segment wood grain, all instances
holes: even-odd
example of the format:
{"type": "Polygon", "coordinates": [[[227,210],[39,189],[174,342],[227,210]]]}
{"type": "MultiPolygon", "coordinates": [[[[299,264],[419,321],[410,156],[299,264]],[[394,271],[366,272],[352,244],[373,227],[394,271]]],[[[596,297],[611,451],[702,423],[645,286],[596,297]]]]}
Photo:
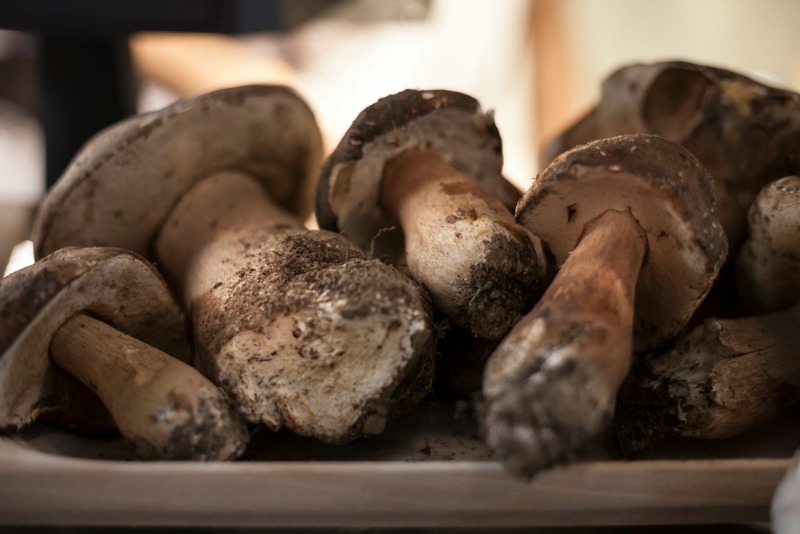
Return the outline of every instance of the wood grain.
{"type": "Polygon", "coordinates": [[[612,461],[598,455],[542,473],[531,481],[516,478],[486,456],[477,437],[468,433],[470,425],[452,418],[451,404],[427,405],[376,438],[339,448],[284,434],[260,435],[254,442],[259,449],[271,444],[274,450],[249,455],[249,460],[229,463],[139,462],[122,441],[89,439],[50,428],[0,438],[0,525],[316,527],[469,527],[735,523],[768,522],[770,498],[791,461],[791,450],[797,442],[796,422],[780,421],[740,440],[712,443],[668,444],[679,459],[612,461]],[[771,433],[786,433],[783,439],[770,440],[771,433]],[[706,458],[716,452],[730,457],[706,458]],[[766,440],[771,447],[753,445],[766,440]]]}

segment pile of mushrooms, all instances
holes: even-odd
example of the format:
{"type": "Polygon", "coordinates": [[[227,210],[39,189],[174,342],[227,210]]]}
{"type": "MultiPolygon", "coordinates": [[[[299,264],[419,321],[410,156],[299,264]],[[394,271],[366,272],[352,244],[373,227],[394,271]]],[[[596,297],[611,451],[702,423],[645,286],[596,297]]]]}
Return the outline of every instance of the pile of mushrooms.
{"type": "Polygon", "coordinates": [[[305,229],[303,222],[313,200],[313,184],[321,158],[320,134],[311,110],[293,90],[275,86],[248,86],[217,91],[118,123],[88,142],[44,200],[35,222],[33,240],[38,258],[67,246],[119,246],[154,259],[188,312],[193,335],[194,365],[229,396],[246,422],[276,430],[284,428],[334,444],[382,432],[388,421],[407,411],[431,390],[434,342],[429,299],[419,286],[386,264],[373,260],[339,234],[305,229]]]}
{"type": "Polygon", "coordinates": [[[450,90],[409,90],[387,96],[363,110],[326,160],[313,112],[295,91],[281,86],[245,86],[216,91],[120,122],[89,140],[44,200],[34,223],[35,264],[1,282],[0,428],[16,430],[43,418],[82,429],[115,427],[144,457],[222,460],[241,456],[252,428],[283,429],[336,445],[377,434],[433,391],[436,365],[446,365],[460,395],[479,391],[478,422],[487,447],[513,473],[527,477],[570,459],[612,425],[629,450],[668,433],[716,438],[744,431],[795,401],[800,389],[800,367],[788,360],[799,348],[792,326],[800,316],[800,254],[795,233],[800,221],[800,145],[800,98],[722,69],[674,62],[624,67],[607,79],[599,105],[551,144],[543,169],[523,195],[502,176],[502,141],[492,118],[473,97],[450,90]],[[746,317],[702,319],[699,311],[717,285],[731,250],[746,317]],[[310,230],[303,224],[313,207],[321,230],[310,230]],[[745,209],[750,209],[750,237],[745,241],[745,209]]]}

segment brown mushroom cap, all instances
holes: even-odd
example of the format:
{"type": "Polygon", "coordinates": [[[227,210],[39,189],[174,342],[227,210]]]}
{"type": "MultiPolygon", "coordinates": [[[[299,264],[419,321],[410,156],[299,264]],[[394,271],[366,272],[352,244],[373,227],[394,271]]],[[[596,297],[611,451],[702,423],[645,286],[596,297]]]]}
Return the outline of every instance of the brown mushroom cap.
{"type": "Polygon", "coordinates": [[[641,134],[604,139],[580,146],[561,155],[540,174],[520,201],[516,213],[517,221],[539,237],[560,266],[580,239],[587,223],[608,210],[630,211],[647,235],[648,248],[636,287],[634,335],[636,350],[657,345],[678,333],[710,289],[727,254],[727,241],[716,216],[711,177],[690,153],[678,145],[657,136],[641,134]]]}
{"type": "Polygon", "coordinates": [[[252,85],[221,90],[178,102],[162,110],[133,117],[109,128],[88,141],[44,200],[35,222],[33,232],[36,256],[41,257],[63,246],[105,245],[122,247],[149,256],[153,238],[180,197],[197,182],[219,171],[239,170],[260,181],[278,203],[303,218],[311,211],[314,183],[321,155],[321,137],[312,111],[294,91],[286,87],[252,85]]]}
{"type": "Polygon", "coordinates": [[[492,195],[502,200],[514,197],[508,193],[513,188],[502,176],[502,143],[491,113],[483,112],[475,99],[462,93],[443,90],[408,90],[383,98],[360,113],[324,165],[318,186],[316,213],[320,228],[342,232],[362,248],[369,249],[375,236],[382,230],[398,224],[395,217],[382,208],[379,199],[384,166],[393,157],[410,148],[431,148],[437,150],[458,171],[474,180],[492,195]]]}
{"type": "Polygon", "coordinates": [[[761,312],[770,312],[786,308],[800,300],[800,176],[788,176],[770,183],[763,188],[752,205],[748,216],[750,233],[737,258],[737,281],[740,297],[752,309],[761,312]]]}
{"type": "Polygon", "coordinates": [[[99,425],[96,417],[107,415],[99,399],[76,379],[51,364],[49,349],[51,338],[67,318],[84,311],[123,332],[185,362],[190,360],[190,343],[185,319],[160,276],[151,265],[138,255],[124,250],[108,248],[64,248],[0,280],[0,317],[3,327],[0,331],[0,428],[20,428],[39,418],[51,419],[85,428],[114,427],[110,419],[99,425]]]}
{"type": "Polygon", "coordinates": [[[546,147],[541,159],[545,165],[560,153],[580,144],[601,138],[634,133],[648,133],[660,136],[680,144],[694,155],[714,178],[718,210],[732,246],[743,238],[747,209],[762,186],[771,180],[800,172],[800,94],[769,86],[730,70],[679,61],[670,61],[650,64],[633,64],[618,69],[603,82],[601,99],[590,112],[546,147]]]}

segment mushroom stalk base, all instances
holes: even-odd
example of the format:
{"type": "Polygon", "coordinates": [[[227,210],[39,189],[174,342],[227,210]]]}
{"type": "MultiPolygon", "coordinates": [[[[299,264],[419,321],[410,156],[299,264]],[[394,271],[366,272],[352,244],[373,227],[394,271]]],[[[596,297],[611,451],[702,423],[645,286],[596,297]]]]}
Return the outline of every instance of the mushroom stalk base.
{"type": "Polygon", "coordinates": [[[404,233],[407,265],[411,275],[428,289],[435,305],[454,323],[485,339],[499,339],[509,331],[536,295],[542,274],[543,257],[538,247],[538,240],[516,223],[511,213],[501,202],[450,165],[434,150],[415,149],[403,152],[386,164],[381,189],[381,204],[398,217],[404,233]]]}
{"type": "Polygon", "coordinates": [[[632,333],[634,290],[646,250],[646,237],[631,213],[610,210],[588,224],[583,237],[563,265],[537,306],[510,332],[490,358],[484,378],[484,421],[487,444],[512,472],[531,477],[543,468],[565,461],[609,422],[617,390],[628,372],[632,354],[632,333]]]}
{"type": "Polygon", "coordinates": [[[800,303],[791,308],[776,313],[731,319],[710,318],[680,338],[666,351],[640,359],[619,394],[614,424],[616,453],[630,458],[642,453],[664,437],[675,435],[704,439],[722,439],[732,437],[756,427],[788,408],[800,398],[800,332],[796,331],[800,318],[800,303]]]}
{"type": "Polygon", "coordinates": [[[192,367],[85,314],[78,314],[67,320],[54,335],[50,349],[51,360],[93,390],[109,410],[123,436],[134,443],[140,455],[150,458],[186,460],[231,460],[242,454],[247,438],[245,428],[219,390],[192,367]]]}
{"type": "Polygon", "coordinates": [[[388,421],[412,406],[429,391],[432,372],[431,348],[433,341],[427,303],[417,285],[381,261],[367,259],[363,251],[336,233],[306,230],[301,222],[281,208],[257,182],[243,174],[223,173],[203,179],[176,205],[154,245],[161,265],[172,281],[180,283],[194,326],[196,367],[228,393],[246,420],[276,430],[283,428],[330,443],[341,443],[382,432],[388,421]]]}

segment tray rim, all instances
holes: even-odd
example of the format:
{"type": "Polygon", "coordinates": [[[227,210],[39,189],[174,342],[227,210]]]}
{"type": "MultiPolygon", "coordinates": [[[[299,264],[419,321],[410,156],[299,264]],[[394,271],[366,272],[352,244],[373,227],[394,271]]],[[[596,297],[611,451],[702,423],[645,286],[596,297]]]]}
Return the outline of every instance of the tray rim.
{"type": "Polygon", "coordinates": [[[694,460],[587,461],[547,470],[528,482],[510,474],[495,461],[318,461],[209,463],[122,461],[64,457],[27,448],[7,438],[0,438],[0,525],[315,527],[407,527],[649,525],[768,522],[772,495],[792,462],[792,458],[735,458],[694,460]]]}

